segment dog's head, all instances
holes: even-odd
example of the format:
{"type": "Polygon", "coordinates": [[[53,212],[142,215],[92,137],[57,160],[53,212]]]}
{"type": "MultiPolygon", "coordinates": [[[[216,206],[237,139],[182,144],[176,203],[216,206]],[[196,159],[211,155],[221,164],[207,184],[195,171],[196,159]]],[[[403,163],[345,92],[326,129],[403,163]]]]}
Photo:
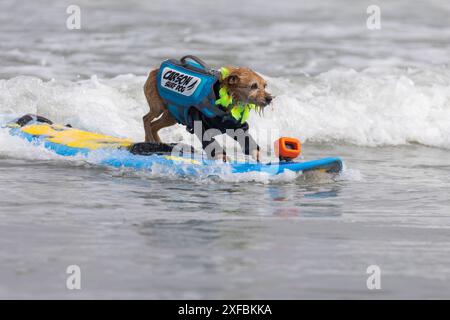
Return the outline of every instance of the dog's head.
{"type": "Polygon", "coordinates": [[[256,105],[262,109],[271,103],[273,96],[266,91],[267,82],[264,79],[251,69],[243,67],[227,67],[229,74],[226,78],[222,79],[222,84],[226,86],[229,93],[233,97],[233,101],[240,102],[245,104],[252,103],[256,105]]]}

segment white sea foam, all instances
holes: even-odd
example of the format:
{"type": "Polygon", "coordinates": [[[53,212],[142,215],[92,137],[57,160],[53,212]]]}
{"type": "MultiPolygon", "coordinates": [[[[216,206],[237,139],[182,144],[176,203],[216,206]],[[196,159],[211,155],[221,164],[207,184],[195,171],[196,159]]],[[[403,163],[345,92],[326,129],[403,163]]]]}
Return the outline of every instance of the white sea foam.
{"type": "Polygon", "coordinates": [[[303,141],[314,141],[318,142],[337,141],[365,146],[400,145],[413,142],[435,147],[450,148],[450,69],[441,69],[436,71],[404,70],[396,69],[381,73],[369,69],[362,72],[338,69],[321,74],[316,77],[306,77],[295,82],[279,81],[274,80],[273,83],[279,93],[273,108],[267,114],[263,121],[253,118],[253,126],[258,128],[276,125],[281,130],[281,134],[301,137],[303,141]]]}
{"type": "Polygon", "coordinates": [[[34,145],[22,138],[15,136],[11,136],[6,129],[0,129],[0,157],[5,158],[17,158],[31,160],[49,160],[62,158],[53,152],[43,147],[45,146],[34,145]]]}

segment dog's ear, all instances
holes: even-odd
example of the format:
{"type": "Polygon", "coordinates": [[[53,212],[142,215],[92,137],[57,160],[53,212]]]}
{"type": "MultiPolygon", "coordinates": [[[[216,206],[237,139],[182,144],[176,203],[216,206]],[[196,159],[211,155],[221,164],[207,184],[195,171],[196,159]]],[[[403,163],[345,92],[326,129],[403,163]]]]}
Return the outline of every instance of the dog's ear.
{"type": "Polygon", "coordinates": [[[239,76],[235,74],[230,74],[226,79],[227,84],[231,86],[236,85],[239,83],[239,76]]]}

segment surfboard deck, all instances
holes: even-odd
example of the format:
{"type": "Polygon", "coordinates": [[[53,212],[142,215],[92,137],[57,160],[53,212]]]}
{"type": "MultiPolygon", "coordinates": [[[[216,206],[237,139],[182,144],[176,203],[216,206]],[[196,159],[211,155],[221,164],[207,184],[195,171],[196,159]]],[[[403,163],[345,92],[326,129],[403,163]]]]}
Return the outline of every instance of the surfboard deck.
{"type": "Polygon", "coordinates": [[[262,172],[272,175],[277,175],[288,170],[296,172],[305,171],[320,171],[334,174],[341,173],[343,166],[341,159],[336,157],[326,158],[311,161],[295,162],[249,163],[245,162],[223,163],[204,159],[193,153],[193,149],[183,148],[184,153],[171,153],[175,144],[159,144],[135,143],[129,139],[115,137],[81,130],[65,125],[55,124],[45,118],[27,115],[7,125],[11,134],[21,137],[36,144],[42,144],[46,148],[62,156],[70,156],[81,155],[88,156],[96,152],[102,152],[100,164],[116,167],[133,168],[139,170],[151,170],[158,166],[174,167],[176,172],[183,174],[197,174],[201,172],[210,172],[213,176],[216,169],[227,166],[231,173],[262,172]]]}

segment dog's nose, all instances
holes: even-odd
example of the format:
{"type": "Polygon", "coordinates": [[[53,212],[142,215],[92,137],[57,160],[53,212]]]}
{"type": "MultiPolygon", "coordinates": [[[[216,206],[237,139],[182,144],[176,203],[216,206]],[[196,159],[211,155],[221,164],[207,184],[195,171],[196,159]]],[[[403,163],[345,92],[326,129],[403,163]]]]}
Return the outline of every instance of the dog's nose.
{"type": "Polygon", "coordinates": [[[273,99],[273,97],[271,96],[267,96],[265,99],[267,104],[270,104],[273,99]]]}

